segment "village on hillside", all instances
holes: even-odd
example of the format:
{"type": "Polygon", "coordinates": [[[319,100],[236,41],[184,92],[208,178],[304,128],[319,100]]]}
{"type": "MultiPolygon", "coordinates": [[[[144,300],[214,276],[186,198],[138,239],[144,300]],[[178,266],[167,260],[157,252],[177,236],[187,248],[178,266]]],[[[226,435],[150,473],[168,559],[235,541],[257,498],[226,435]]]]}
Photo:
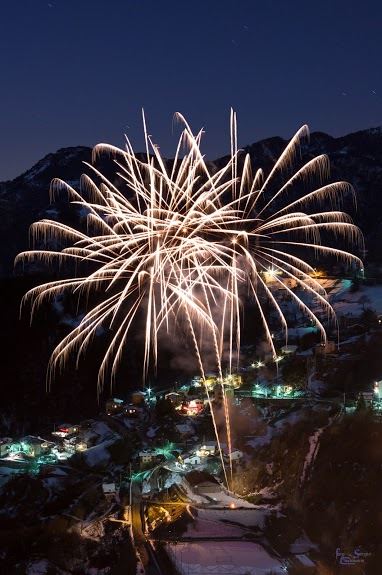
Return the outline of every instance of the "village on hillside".
{"type": "Polygon", "coordinates": [[[288,441],[304,424],[304,433],[298,437],[291,476],[298,487],[310,482],[323,432],[364,409],[377,424],[382,421],[382,380],[339,381],[341,366],[358,356],[364,358],[382,338],[382,287],[323,277],[321,281],[328,292],[340,326],[339,339],[334,325],[327,341],[322,343],[317,326],[300,316],[287,298],[280,302],[292,325],[286,343],[282,332],[276,331],[272,334],[277,352],[276,358],[265,345],[242,347],[239,370],[220,381],[216,373],[208,374],[204,381],[197,375],[185,382],[169,382],[167,389],[150,386],[131,392],[124,398],[111,397],[93,419],[57,424],[35,436],[3,437],[0,442],[0,501],[16,516],[23,512],[27,525],[35,512],[25,509],[25,502],[13,499],[20,488],[29,489],[28,477],[33,478],[41,517],[48,516],[54,526],[58,519],[86,545],[99,541],[103,554],[118,548],[126,536],[131,540],[136,572],[154,562],[159,573],[167,573],[168,565],[182,575],[215,573],[218,564],[221,573],[255,573],[316,572],[321,550],[300,526],[294,525],[295,539],[287,543],[277,540],[277,522],[293,521],[284,508],[288,485],[275,446],[288,441]],[[232,426],[230,437],[224,436],[223,425],[225,400],[229,407],[232,426]],[[216,438],[211,420],[211,409],[219,426],[220,442],[216,438]]]}

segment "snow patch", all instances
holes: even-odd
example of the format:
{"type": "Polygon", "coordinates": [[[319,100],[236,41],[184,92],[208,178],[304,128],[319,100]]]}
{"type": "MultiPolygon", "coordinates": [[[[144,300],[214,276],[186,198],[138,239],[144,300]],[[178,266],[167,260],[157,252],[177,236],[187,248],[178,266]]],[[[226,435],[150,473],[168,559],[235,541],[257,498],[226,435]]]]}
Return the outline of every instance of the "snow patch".
{"type": "Polygon", "coordinates": [[[217,542],[213,541],[201,541],[197,543],[190,543],[180,542],[175,545],[168,544],[166,548],[177,569],[181,575],[222,575],[235,573],[235,575],[265,575],[270,573],[279,574],[286,574],[282,564],[278,559],[271,556],[261,545],[252,542],[234,541],[217,542]]]}
{"type": "Polygon", "coordinates": [[[114,443],[114,440],[106,440],[100,444],[93,447],[88,448],[86,452],[84,452],[84,457],[87,464],[91,467],[99,465],[105,465],[111,458],[110,453],[107,448],[114,443]]]}
{"type": "Polygon", "coordinates": [[[47,572],[49,567],[49,563],[47,560],[43,559],[41,560],[33,561],[29,563],[28,562],[27,568],[26,575],[45,575],[47,572]]]}

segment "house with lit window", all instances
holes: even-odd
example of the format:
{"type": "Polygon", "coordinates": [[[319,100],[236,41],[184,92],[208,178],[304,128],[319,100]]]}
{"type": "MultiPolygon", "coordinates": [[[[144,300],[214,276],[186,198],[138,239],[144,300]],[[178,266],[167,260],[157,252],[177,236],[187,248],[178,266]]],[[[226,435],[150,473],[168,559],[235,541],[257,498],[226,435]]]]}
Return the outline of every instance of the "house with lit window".
{"type": "Polygon", "coordinates": [[[2,458],[7,456],[11,448],[12,443],[12,439],[7,437],[5,438],[0,439],[0,457],[2,458]]]}
{"type": "Polygon", "coordinates": [[[217,450],[217,442],[215,441],[206,441],[197,449],[197,453],[202,456],[215,455],[215,454],[217,450]]]}
{"type": "Polygon", "coordinates": [[[111,498],[112,499],[116,496],[117,492],[117,487],[115,482],[113,481],[104,481],[102,484],[102,490],[104,495],[107,499],[111,498]]]}
{"type": "Polygon", "coordinates": [[[181,412],[187,415],[192,416],[196,416],[200,414],[204,409],[204,402],[202,399],[198,398],[189,398],[182,403],[181,412]]]}
{"type": "Polygon", "coordinates": [[[105,408],[105,410],[107,415],[112,415],[123,412],[124,407],[124,402],[122,399],[116,398],[111,398],[106,401],[105,408]]]}
{"type": "Polygon", "coordinates": [[[232,447],[230,455],[231,457],[229,457],[229,452],[228,448],[224,448],[223,451],[223,456],[226,461],[227,461],[231,458],[231,461],[235,463],[239,463],[243,459],[244,455],[243,452],[238,449],[232,447]]]}
{"type": "Polygon", "coordinates": [[[156,450],[150,449],[145,449],[139,452],[139,458],[140,468],[144,468],[150,465],[154,465],[160,461],[161,459],[162,461],[163,456],[159,455],[158,454],[156,450]]]}
{"type": "Polygon", "coordinates": [[[128,404],[123,407],[123,412],[127,417],[131,417],[133,418],[138,417],[140,410],[141,412],[140,408],[133,404],[128,404]]]}
{"type": "Polygon", "coordinates": [[[182,393],[174,392],[170,392],[165,394],[165,399],[167,399],[171,401],[175,408],[180,408],[182,404],[185,400],[185,395],[182,393]]]}
{"type": "Polygon", "coordinates": [[[202,464],[201,463],[201,459],[200,455],[194,453],[188,456],[183,459],[183,463],[187,465],[191,465],[193,466],[202,464]]]}
{"type": "Polygon", "coordinates": [[[80,431],[79,425],[65,424],[60,424],[52,433],[52,435],[57,436],[55,437],[65,438],[69,436],[74,435],[80,431]]]}
{"type": "Polygon", "coordinates": [[[25,436],[20,440],[20,444],[25,448],[22,450],[32,457],[38,457],[43,454],[47,453],[49,451],[50,447],[54,445],[52,442],[47,441],[40,437],[34,436],[25,436]]]}

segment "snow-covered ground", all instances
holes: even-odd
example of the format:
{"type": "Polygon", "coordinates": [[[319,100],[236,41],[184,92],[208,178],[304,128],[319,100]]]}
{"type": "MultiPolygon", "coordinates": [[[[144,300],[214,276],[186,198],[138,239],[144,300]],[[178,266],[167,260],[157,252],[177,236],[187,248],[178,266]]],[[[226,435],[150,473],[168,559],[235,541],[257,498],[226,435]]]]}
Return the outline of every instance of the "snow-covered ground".
{"type": "Polygon", "coordinates": [[[165,547],[181,575],[233,575],[247,575],[286,574],[282,564],[278,559],[271,556],[261,545],[252,542],[238,541],[200,541],[196,543],[185,543],[169,544],[165,547]]]}
{"type": "Polygon", "coordinates": [[[309,448],[305,459],[300,481],[301,484],[306,480],[311,472],[315,459],[317,456],[320,444],[320,438],[324,430],[328,428],[336,417],[331,417],[326,425],[316,430],[309,438],[309,448]]]}
{"type": "MultiPolygon", "coordinates": [[[[103,440],[108,439],[116,434],[111,430],[107,424],[101,421],[95,421],[91,427],[90,433],[94,435],[95,434],[101,439],[103,440]]],[[[84,434],[84,437],[86,437],[86,434],[84,434]]]]}
{"type": "Polygon", "coordinates": [[[275,430],[275,429],[268,425],[266,428],[266,432],[262,435],[257,436],[249,438],[246,442],[247,445],[255,449],[261,447],[270,443],[274,434],[275,430]]]}
{"type": "Polygon", "coordinates": [[[106,440],[99,444],[86,450],[83,455],[86,462],[89,466],[93,467],[99,465],[104,465],[110,460],[111,456],[108,447],[114,443],[115,439],[106,440]]]}
{"type": "Polygon", "coordinates": [[[185,479],[181,484],[191,502],[198,505],[208,506],[209,509],[219,508],[225,508],[228,510],[251,509],[255,509],[255,505],[251,503],[229,491],[216,482],[214,490],[212,484],[208,486],[208,490],[205,492],[199,490],[197,494],[190,486],[185,479]]]}
{"type": "MultiPolygon", "coordinates": [[[[248,502],[244,499],[242,499],[224,489],[220,488],[221,489],[210,494],[210,496],[214,501],[213,507],[240,508],[248,508],[253,509],[254,505],[248,502]]],[[[217,486],[218,488],[221,486],[217,486]]]]}
{"type": "Polygon", "coordinates": [[[27,568],[26,575],[46,575],[50,566],[48,561],[44,559],[32,561],[28,564],[27,568]]]}
{"type": "Polygon", "coordinates": [[[175,484],[182,484],[183,478],[181,474],[179,473],[171,473],[167,478],[165,482],[164,487],[165,489],[170,487],[175,484]]]}
{"type": "Polygon", "coordinates": [[[195,521],[193,525],[189,526],[189,530],[196,536],[205,530],[217,531],[222,537],[228,524],[234,524],[238,529],[230,536],[241,536],[246,528],[264,529],[266,518],[273,514],[278,512],[276,507],[269,505],[255,505],[239,497],[223,488],[219,485],[216,485],[216,491],[208,493],[208,498],[203,496],[203,494],[197,494],[188,486],[187,481],[183,481],[182,486],[190,500],[197,509],[194,517],[195,521]]]}
{"type": "Polygon", "coordinates": [[[374,286],[361,286],[360,289],[354,292],[351,291],[351,282],[348,280],[342,280],[329,292],[329,299],[333,306],[337,315],[356,317],[361,315],[365,308],[373,309],[378,314],[382,314],[382,286],[378,285],[374,286]]]}
{"type": "Polygon", "coordinates": [[[293,425],[305,417],[306,417],[305,411],[301,409],[297,409],[285,414],[279,418],[273,423],[267,425],[265,433],[262,435],[256,436],[247,440],[246,444],[251,447],[255,449],[261,447],[270,443],[273,437],[283,432],[283,427],[287,424],[293,425]]]}
{"type": "Polygon", "coordinates": [[[203,514],[198,514],[198,515],[193,522],[187,525],[187,530],[182,533],[182,537],[198,538],[203,537],[219,538],[242,537],[247,532],[243,527],[229,524],[209,518],[203,518],[203,514]]]}
{"type": "MultiPolygon", "coordinates": [[[[355,292],[351,291],[352,283],[351,279],[344,279],[340,280],[332,279],[320,279],[320,283],[326,290],[329,296],[329,300],[338,316],[359,317],[367,307],[373,310],[378,314],[382,314],[382,285],[369,286],[363,285],[355,292]]],[[[289,327],[288,332],[288,336],[291,341],[295,338],[300,338],[308,333],[317,331],[317,327],[299,325],[299,323],[306,323],[306,316],[296,309],[295,303],[287,298],[283,298],[280,302],[280,306],[284,314],[291,320],[294,327],[289,327]]],[[[323,317],[323,311],[317,299],[311,297],[310,293],[302,291],[297,294],[312,310],[319,317],[323,317]]]]}
{"type": "Polygon", "coordinates": [[[157,431],[159,430],[159,426],[150,426],[147,432],[146,431],[146,435],[149,439],[153,439],[156,435],[157,431]]]}
{"type": "Polygon", "coordinates": [[[207,508],[209,509],[198,509],[198,519],[219,522],[224,522],[236,524],[243,527],[263,529],[265,525],[266,518],[275,513],[275,509],[271,506],[260,506],[252,505],[250,509],[235,508],[221,509],[207,508]]]}
{"type": "Polygon", "coordinates": [[[184,490],[188,498],[196,505],[205,503],[206,500],[202,496],[195,494],[188,482],[184,479],[181,484],[182,489],[184,490]]]}
{"type": "Polygon", "coordinates": [[[293,340],[295,338],[300,338],[308,334],[317,332],[317,328],[316,328],[312,326],[300,326],[298,327],[292,327],[288,328],[288,338],[289,340],[293,340]]]}
{"type": "Polygon", "coordinates": [[[10,480],[16,473],[20,473],[20,470],[3,466],[0,469],[0,487],[2,486],[10,480]]]}
{"type": "Polygon", "coordinates": [[[312,550],[317,550],[318,546],[310,541],[306,534],[304,534],[295,540],[290,546],[290,552],[296,554],[306,553],[312,550]]]}
{"type": "Polygon", "coordinates": [[[318,428],[309,438],[309,449],[306,456],[303,469],[300,480],[301,484],[304,482],[312,465],[318,450],[319,440],[324,428],[318,428]]]}

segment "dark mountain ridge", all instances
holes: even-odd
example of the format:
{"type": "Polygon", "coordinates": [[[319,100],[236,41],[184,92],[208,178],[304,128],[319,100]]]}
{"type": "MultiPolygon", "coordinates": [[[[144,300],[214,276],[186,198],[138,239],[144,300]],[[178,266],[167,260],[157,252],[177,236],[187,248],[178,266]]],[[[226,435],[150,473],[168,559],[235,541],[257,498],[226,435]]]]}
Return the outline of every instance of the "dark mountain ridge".
{"type": "MultiPolygon", "coordinates": [[[[91,172],[84,162],[91,163],[91,148],[82,146],[61,149],[44,157],[31,168],[13,180],[0,183],[0,209],[1,215],[0,238],[0,276],[9,277],[13,272],[13,261],[18,252],[27,249],[29,245],[28,230],[31,223],[43,217],[57,218],[63,206],[50,204],[48,189],[52,178],[60,178],[77,189],[82,172],[91,172]]],[[[331,165],[331,180],[345,180],[353,185],[357,193],[357,210],[351,214],[365,235],[369,259],[373,261],[381,261],[380,248],[382,237],[382,127],[357,132],[336,138],[321,132],[315,132],[311,134],[309,143],[303,144],[302,151],[306,160],[320,154],[328,154],[331,165]]],[[[243,148],[250,155],[254,168],[262,167],[267,173],[288,142],[280,137],[273,137],[252,144],[243,148]]],[[[115,179],[112,159],[104,158],[97,165],[107,176],[115,179]]],[[[227,156],[216,160],[212,163],[219,167],[226,162],[227,156]]]]}

